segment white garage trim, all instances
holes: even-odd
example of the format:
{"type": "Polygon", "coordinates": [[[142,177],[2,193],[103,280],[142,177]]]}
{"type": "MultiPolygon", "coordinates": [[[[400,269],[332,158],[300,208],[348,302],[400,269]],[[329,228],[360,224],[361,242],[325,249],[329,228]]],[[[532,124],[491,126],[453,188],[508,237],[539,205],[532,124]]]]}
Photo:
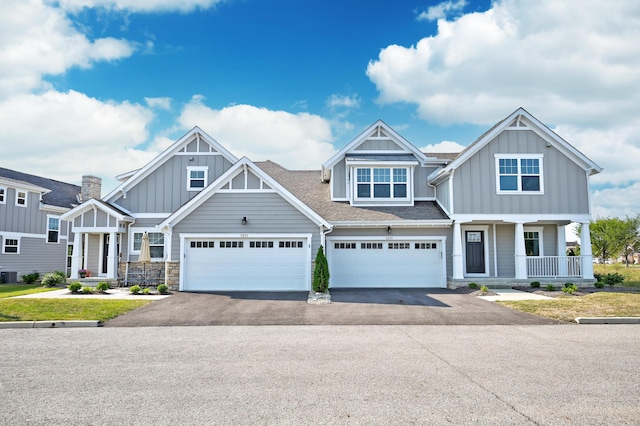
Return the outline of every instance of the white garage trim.
{"type": "MultiPolygon", "coordinates": [[[[447,281],[446,266],[446,236],[406,236],[408,237],[398,236],[377,237],[369,236],[340,236],[338,237],[327,237],[327,249],[326,249],[329,265],[331,270],[334,259],[333,259],[335,248],[335,243],[344,242],[353,242],[358,244],[365,243],[382,243],[386,252],[389,243],[408,243],[412,244],[426,242],[424,243],[437,242],[437,252],[439,256],[438,268],[439,278],[437,282],[437,287],[442,288],[446,288],[447,281]]],[[[402,250],[395,250],[394,248],[393,253],[402,253],[402,250]]],[[[415,267],[420,268],[421,264],[416,264],[415,267]]],[[[359,245],[355,250],[362,250],[359,245]]],[[[425,288],[430,286],[425,283],[425,288]]],[[[411,250],[415,250],[414,245],[411,250]]]]}
{"type": "Polygon", "coordinates": [[[234,240],[239,241],[262,240],[285,240],[294,239],[306,241],[303,249],[305,253],[305,290],[311,289],[311,254],[312,234],[288,233],[207,233],[201,234],[197,233],[179,233],[180,241],[180,266],[179,291],[185,291],[185,274],[187,245],[193,240],[202,240],[206,239],[215,240],[234,240]]]}

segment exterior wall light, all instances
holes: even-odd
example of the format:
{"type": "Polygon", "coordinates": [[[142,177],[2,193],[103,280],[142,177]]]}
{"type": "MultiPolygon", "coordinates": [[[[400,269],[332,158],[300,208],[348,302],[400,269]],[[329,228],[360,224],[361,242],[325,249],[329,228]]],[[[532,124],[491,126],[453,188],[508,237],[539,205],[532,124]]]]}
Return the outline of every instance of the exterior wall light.
{"type": "Polygon", "coordinates": [[[241,221],[242,225],[246,225],[247,223],[247,217],[245,217],[247,216],[243,217],[241,221]]]}

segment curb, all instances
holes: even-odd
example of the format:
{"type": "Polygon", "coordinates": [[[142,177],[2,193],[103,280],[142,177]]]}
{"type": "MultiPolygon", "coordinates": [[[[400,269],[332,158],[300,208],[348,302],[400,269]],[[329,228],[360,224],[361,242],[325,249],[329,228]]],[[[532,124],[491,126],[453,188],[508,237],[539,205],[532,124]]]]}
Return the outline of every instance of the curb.
{"type": "Polygon", "coordinates": [[[640,324],[640,317],[579,317],[574,320],[579,324],[640,324]]]}
{"type": "Polygon", "coordinates": [[[94,320],[73,320],[71,321],[26,321],[4,322],[0,322],[0,329],[11,329],[34,328],[68,328],[91,327],[100,327],[100,321],[94,320]]]}

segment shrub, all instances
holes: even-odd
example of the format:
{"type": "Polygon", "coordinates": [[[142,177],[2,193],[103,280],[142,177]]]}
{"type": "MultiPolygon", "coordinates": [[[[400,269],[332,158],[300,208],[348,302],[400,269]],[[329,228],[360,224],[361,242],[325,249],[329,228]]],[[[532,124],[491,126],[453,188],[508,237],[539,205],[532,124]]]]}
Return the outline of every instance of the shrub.
{"type": "Polygon", "coordinates": [[[135,295],[140,293],[141,291],[141,287],[139,285],[135,285],[131,287],[129,291],[133,294],[135,295]]]}
{"type": "Polygon", "coordinates": [[[142,294],[145,295],[150,295],[151,292],[149,288],[147,287],[146,287],[142,290],[142,294]]]}
{"type": "Polygon", "coordinates": [[[161,284],[157,286],[157,291],[161,294],[167,294],[168,292],[168,286],[165,284],[161,284]]]}
{"type": "Polygon", "coordinates": [[[598,282],[594,283],[594,287],[600,289],[604,287],[604,283],[600,281],[596,281],[598,282]]]}
{"type": "Polygon", "coordinates": [[[572,294],[577,291],[578,291],[578,287],[574,284],[572,283],[565,283],[562,289],[563,292],[568,294],[572,294]]]}
{"type": "Polygon", "coordinates": [[[547,284],[545,288],[547,292],[548,291],[555,291],[556,289],[554,285],[552,284],[547,284]]]}
{"type": "Polygon", "coordinates": [[[64,281],[67,277],[67,274],[63,271],[57,270],[59,271],[53,271],[52,273],[57,275],[61,277],[64,281]]]}
{"type": "Polygon", "coordinates": [[[56,273],[49,273],[44,275],[41,281],[43,285],[43,286],[54,287],[63,283],[64,283],[65,279],[66,278],[62,277],[56,273]]]}
{"type": "Polygon", "coordinates": [[[536,281],[532,282],[530,284],[531,289],[532,288],[540,288],[540,282],[536,281]]]}
{"type": "Polygon", "coordinates": [[[71,291],[73,293],[78,293],[82,287],[82,284],[79,282],[75,282],[70,284],[69,283],[68,290],[71,291]]]}
{"type": "Polygon", "coordinates": [[[612,287],[617,284],[622,284],[620,283],[624,282],[625,278],[622,274],[616,272],[614,273],[609,273],[602,275],[598,281],[600,281],[607,285],[611,286],[612,287]]]}
{"type": "Polygon", "coordinates": [[[477,283],[473,282],[472,282],[468,284],[468,287],[471,289],[476,289],[478,287],[477,283]]]}
{"type": "Polygon", "coordinates": [[[489,292],[489,288],[485,285],[483,285],[480,287],[480,291],[484,293],[489,292]]]}
{"type": "Polygon", "coordinates": [[[315,260],[315,266],[314,270],[313,277],[312,287],[314,291],[323,293],[327,293],[329,285],[330,274],[327,260],[324,254],[323,248],[324,247],[320,246],[317,253],[315,260]]]}
{"type": "Polygon", "coordinates": [[[85,286],[83,287],[82,288],[82,292],[85,294],[92,294],[94,292],[94,288],[93,288],[89,286],[85,286]]]}
{"type": "Polygon", "coordinates": [[[33,273],[22,275],[21,277],[23,282],[27,284],[32,284],[36,282],[40,277],[40,273],[36,271],[31,272],[33,273]]]}
{"type": "Polygon", "coordinates": [[[110,286],[109,286],[108,282],[99,282],[97,286],[96,285],[96,290],[104,293],[105,292],[108,290],[109,290],[110,286]]]}
{"type": "Polygon", "coordinates": [[[602,278],[604,274],[600,273],[594,272],[594,278],[595,278],[597,282],[602,282],[602,278]]]}

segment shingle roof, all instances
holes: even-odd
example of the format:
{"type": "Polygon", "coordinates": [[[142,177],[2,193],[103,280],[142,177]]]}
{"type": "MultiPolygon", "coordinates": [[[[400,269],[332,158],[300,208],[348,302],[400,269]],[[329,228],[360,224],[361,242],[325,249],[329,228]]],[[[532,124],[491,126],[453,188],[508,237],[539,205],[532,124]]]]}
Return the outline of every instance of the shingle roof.
{"type": "Polygon", "coordinates": [[[19,182],[22,182],[48,189],[50,192],[43,195],[42,200],[44,204],[68,208],[71,208],[78,204],[77,196],[81,191],[81,186],[70,184],[46,178],[19,172],[4,168],[0,168],[0,177],[19,182]]]}
{"type": "Polygon", "coordinates": [[[362,222],[378,221],[383,223],[397,221],[415,221],[446,220],[450,219],[434,201],[425,201],[415,202],[413,206],[364,207],[352,206],[347,202],[341,202],[331,201],[330,190],[330,184],[321,181],[321,170],[301,171],[294,171],[286,169],[271,161],[254,163],[304,203],[329,222],[362,222]]]}

